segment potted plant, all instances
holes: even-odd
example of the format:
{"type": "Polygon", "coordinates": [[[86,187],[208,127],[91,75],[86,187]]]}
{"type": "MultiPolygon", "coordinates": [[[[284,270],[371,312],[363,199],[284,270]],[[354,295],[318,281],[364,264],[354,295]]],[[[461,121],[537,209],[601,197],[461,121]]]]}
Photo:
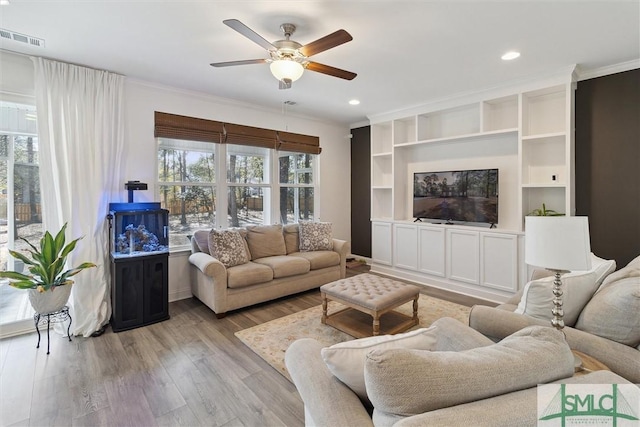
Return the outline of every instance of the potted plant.
{"type": "Polygon", "coordinates": [[[556,210],[546,209],[544,202],[541,209],[535,209],[527,215],[532,216],[563,216],[566,215],[562,213],[558,213],[556,210]]]}
{"type": "Polygon", "coordinates": [[[32,306],[37,313],[46,314],[58,311],[66,304],[70,294],[73,280],[69,279],[86,268],[96,267],[93,263],[85,262],[74,268],[65,270],[67,257],[75,248],[77,243],[81,238],[76,239],[65,245],[65,233],[67,225],[66,222],[61,230],[56,234],[55,238],[47,231],[40,241],[40,247],[38,248],[22,237],[31,249],[26,250],[31,253],[31,259],[18,252],[9,250],[10,254],[18,260],[22,261],[30,274],[6,271],[0,272],[0,278],[9,278],[9,285],[19,289],[25,289],[29,291],[29,298],[32,306]]]}

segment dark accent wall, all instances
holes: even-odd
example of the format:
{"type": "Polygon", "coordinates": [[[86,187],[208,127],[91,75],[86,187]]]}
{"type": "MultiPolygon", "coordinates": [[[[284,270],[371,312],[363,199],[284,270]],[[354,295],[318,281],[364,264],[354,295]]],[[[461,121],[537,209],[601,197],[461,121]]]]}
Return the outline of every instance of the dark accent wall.
{"type": "Polygon", "coordinates": [[[371,258],[371,237],[370,208],[371,204],[370,139],[370,126],[351,129],[351,245],[351,253],[356,255],[371,258]]]}
{"type": "Polygon", "coordinates": [[[589,216],[592,251],[599,257],[616,260],[618,270],[640,254],[640,69],[625,72],[578,82],[576,93],[575,121],[576,125],[576,214],[589,216]]]}

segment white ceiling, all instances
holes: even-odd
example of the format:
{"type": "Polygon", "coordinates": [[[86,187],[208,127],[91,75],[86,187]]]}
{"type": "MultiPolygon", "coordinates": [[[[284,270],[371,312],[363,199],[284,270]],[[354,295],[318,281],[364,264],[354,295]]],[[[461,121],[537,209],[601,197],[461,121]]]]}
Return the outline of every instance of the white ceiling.
{"type": "Polygon", "coordinates": [[[345,1],[290,1],[84,0],[11,0],[10,6],[0,6],[0,28],[46,40],[44,49],[0,37],[0,48],[113,71],[130,77],[200,92],[275,109],[283,109],[283,101],[295,101],[297,105],[287,107],[287,112],[348,124],[361,123],[369,116],[418,105],[455,94],[475,91],[554,72],[574,64],[584,71],[638,60],[640,56],[640,0],[622,1],[471,1],[345,1]],[[281,90],[266,64],[213,69],[209,63],[244,59],[267,58],[266,51],[221,22],[235,17],[271,42],[282,38],[279,25],[290,21],[299,27],[292,38],[304,45],[343,27],[353,36],[353,41],[314,56],[312,60],[358,73],[352,82],[308,71],[288,90],[281,90]],[[499,56],[511,49],[519,50],[523,56],[511,62],[503,62],[499,56]],[[360,106],[350,106],[348,102],[352,97],[361,100],[360,106]]]}

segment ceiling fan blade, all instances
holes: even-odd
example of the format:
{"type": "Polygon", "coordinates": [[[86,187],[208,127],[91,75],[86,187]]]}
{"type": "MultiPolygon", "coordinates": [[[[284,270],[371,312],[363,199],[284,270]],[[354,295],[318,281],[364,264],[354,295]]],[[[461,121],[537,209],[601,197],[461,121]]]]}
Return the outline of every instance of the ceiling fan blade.
{"type": "Polygon", "coordinates": [[[353,80],[358,74],[344,70],[333,67],[319,63],[315,62],[309,62],[306,67],[309,70],[321,73],[340,78],[348,80],[353,80]]]}
{"type": "Polygon", "coordinates": [[[246,65],[253,64],[264,63],[267,61],[264,59],[253,59],[251,60],[230,61],[226,62],[211,63],[210,65],[214,67],[225,67],[229,66],[246,65]]]}
{"type": "Polygon", "coordinates": [[[240,21],[236,19],[228,19],[223,21],[223,23],[246,37],[251,40],[265,49],[269,51],[274,50],[278,49],[270,43],[261,36],[248,27],[240,21]]]}
{"type": "Polygon", "coordinates": [[[308,57],[314,55],[352,40],[352,36],[346,31],[342,29],[328,35],[299,48],[299,52],[308,57]]]}

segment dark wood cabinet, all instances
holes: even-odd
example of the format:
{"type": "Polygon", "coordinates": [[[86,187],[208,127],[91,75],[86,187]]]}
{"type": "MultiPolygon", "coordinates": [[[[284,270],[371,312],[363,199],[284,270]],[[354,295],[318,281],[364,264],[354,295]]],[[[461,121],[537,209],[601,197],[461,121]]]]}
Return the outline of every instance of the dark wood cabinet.
{"type": "Polygon", "coordinates": [[[168,303],[168,254],[164,254],[134,257],[129,259],[119,258],[112,259],[112,288],[111,292],[112,302],[112,317],[111,322],[113,331],[118,332],[162,321],[169,318],[168,303]]]}

